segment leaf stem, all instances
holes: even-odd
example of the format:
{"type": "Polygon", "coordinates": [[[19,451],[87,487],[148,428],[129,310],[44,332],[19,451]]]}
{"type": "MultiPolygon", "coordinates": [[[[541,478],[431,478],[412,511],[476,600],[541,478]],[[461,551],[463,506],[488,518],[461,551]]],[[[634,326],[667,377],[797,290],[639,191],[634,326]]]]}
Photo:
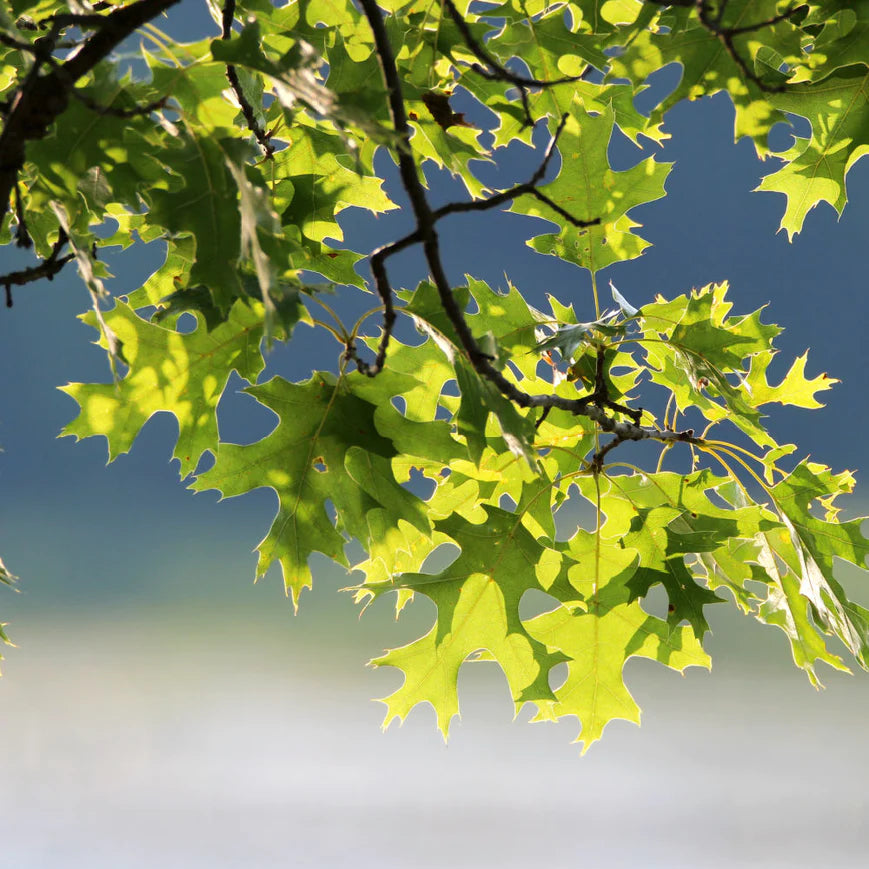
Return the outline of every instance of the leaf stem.
{"type": "Polygon", "coordinates": [[[595,312],[595,320],[599,320],[601,315],[600,310],[599,297],[596,278],[596,271],[590,270],[592,288],[595,312]]]}
{"type": "Polygon", "coordinates": [[[764,464],[762,457],[756,455],[747,449],[736,444],[733,444],[729,442],[712,439],[708,440],[704,439],[705,443],[718,447],[726,448],[732,450],[736,450],[748,456],[760,464],[764,464]]]}
{"type": "Polygon", "coordinates": [[[346,336],[348,338],[343,322],[331,306],[329,305],[320,298],[312,295],[307,297],[312,301],[319,305],[331,316],[337,325],[341,335],[345,337],[340,338],[341,343],[345,343],[346,336]]]}
{"type": "Polygon", "coordinates": [[[343,336],[332,326],[324,321],[312,317],[312,324],[320,327],[331,333],[338,343],[345,344],[346,342],[345,336],[343,336]]]}

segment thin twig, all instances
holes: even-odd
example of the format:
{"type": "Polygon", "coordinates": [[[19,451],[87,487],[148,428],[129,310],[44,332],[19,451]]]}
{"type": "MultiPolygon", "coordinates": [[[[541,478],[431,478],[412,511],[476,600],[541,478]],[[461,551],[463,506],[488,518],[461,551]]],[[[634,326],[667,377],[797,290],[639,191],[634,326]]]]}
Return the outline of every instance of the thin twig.
{"type": "MultiPolygon", "coordinates": [[[[611,441],[602,447],[595,453],[590,462],[591,471],[595,474],[600,473],[603,469],[605,456],[612,450],[631,438],[625,437],[617,434],[611,441]]],[[[649,436],[663,442],[665,450],[678,442],[693,444],[702,444],[702,439],[695,437],[693,429],[688,429],[681,432],[669,432],[672,436],[667,438],[651,435],[649,436]]],[[[660,432],[661,436],[668,432],[660,432]]]]}
{"type": "MultiPolygon", "coordinates": [[[[236,69],[233,64],[226,64],[226,74],[239,105],[248,127],[262,149],[266,158],[271,158],[275,150],[270,141],[270,135],[262,126],[256,117],[255,111],[246,98],[236,69]]],[[[236,0],[225,0],[222,12],[222,39],[227,40],[231,39],[236,5],[236,0]]]]}
{"type": "Polygon", "coordinates": [[[445,7],[459,30],[466,45],[470,50],[485,67],[478,64],[472,64],[470,69],[487,79],[504,81],[516,87],[520,92],[525,118],[524,126],[534,126],[534,121],[531,115],[528,94],[528,87],[547,88],[562,84],[570,83],[582,80],[584,74],[579,76],[568,76],[557,79],[543,80],[514,73],[501,64],[474,36],[467,22],[459,12],[453,0],[444,0],[445,7]]]}
{"type": "Polygon", "coordinates": [[[767,84],[752,70],[737,49],[733,41],[736,36],[772,26],[791,17],[796,11],[795,7],[789,8],[786,12],[761,22],[741,27],[728,28],[720,25],[726,8],[726,2],[722,2],[718,9],[718,13],[713,20],[710,16],[710,8],[707,0],[695,0],[695,6],[700,22],[707,31],[718,39],[725,49],[731,59],[740,70],[743,76],[765,93],[782,93],[786,88],[785,84],[773,85],[767,84]]]}
{"type": "Polygon", "coordinates": [[[551,407],[547,406],[543,410],[540,416],[536,421],[534,425],[535,431],[539,429],[542,424],[546,419],[551,411],[551,407]]]}
{"type": "Polygon", "coordinates": [[[68,241],[67,233],[61,228],[56,241],[49,256],[40,263],[25,269],[8,273],[0,277],[0,284],[4,285],[5,293],[6,307],[13,307],[11,286],[22,286],[43,278],[50,280],[70,261],[75,258],[74,252],[61,256],[61,252],[68,241]]]}

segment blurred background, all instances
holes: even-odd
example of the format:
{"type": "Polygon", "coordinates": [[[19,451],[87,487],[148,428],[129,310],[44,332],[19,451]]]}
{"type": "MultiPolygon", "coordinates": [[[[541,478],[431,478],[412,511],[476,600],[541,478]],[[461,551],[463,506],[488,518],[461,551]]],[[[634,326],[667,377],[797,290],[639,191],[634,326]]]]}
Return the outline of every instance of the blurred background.
{"type": "MultiPolygon", "coordinates": [[[[254,547],[270,524],[277,501],[266,491],[218,504],[214,492],[194,496],[181,485],[170,457],[176,425],[166,415],[151,419],[130,453],[106,468],[106,443],[55,438],[77,406],[54,388],[69,381],[109,380],[105,354],[90,344],[96,334],[75,319],[90,303],[76,275],[68,274],[16,291],[14,308],[0,312],[4,370],[0,395],[0,554],[21,580],[19,595],[0,589],[0,614],[18,648],[8,650],[0,687],[0,836],[4,866],[25,869],[338,867],[471,866],[863,867],[868,844],[869,676],[822,672],[827,689],[817,693],[793,666],[785,636],[720,606],[711,608],[713,672],[691,671],[684,678],[648,661],[629,662],[626,677],[643,711],[643,727],[615,721],[584,759],[573,744],[577,722],[529,726],[524,711],[515,722],[504,679],[495,665],[466,666],[459,681],[463,715],[444,746],[429,708],[416,708],[404,725],[380,732],[383,707],[370,701],[395,689],[399,673],[366,669],[365,661],[430,625],[433,612],[420,601],[396,624],[387,601],[371,607],[361,621],[349,595],[337,592],[354,579],[322,558],[315,558],[315,583],[295,617],[275,573],[253,587],[254,547]]],[[[809,377],[824,371],[841,380],[822,411],[776,411],[773,434],[837,469],[867,470],[865,237],[869,219],[869,160],[849,175],[850,202],[840,221],[826,205],[814,210],[792,244],[776,230],[785,202],[778,196],[750,192],[766,171],[747,142],[732,143],[733,114],[725,98],[676,107],[667,117],[668,144],[637,155],[622,141],[611,146],[616,166],[650,154],[675,163],[665,199],[632,212],[654,245],[639,259],[604,272],[634,305],[728,278],[736,313],[772,303],[764,319],[785,325],[777,374],[809,346],[809,377]]],[[[486,223],[450,220],[441,233],[454,279],[466,272],[504,286],[504,273],[534,300],[548,292],[587,309],[590,297],[585,276],[522,247],[530,225],[523,218],[492,215],[486,223]]],[[[334,366],[339,351],[302,326],[292,347],[272,354],[269,371],[299,377],[312,367],[334,366]]],[[[137,287],[163,260],[157,244],[104,254],[116,276],[109,286],[119,294],[137,287]]],[[[347,213],[344,222],[348,245],[361,251],[401,233],[404,217],[347,213]]],[[[242,396],[230,396],[220,412],[223,437],[250,441],[272,425],[242,396]]],[[[198,1],[184,3],[165,29],[192,38],[217,32],[198,1]]],[[[500,177],[526,177],[540,156],[520,146],[510,151],[500,177]]],[[[866,476],[861,474],[847,515],[866,513],[866,476]]],[[[866,605],[865,577],[843,570],[841,578],[866,605]]],[[[448,180],[432,174],[435,203],[454,195],[448,180]]],[[[397,283],[419,279],[412,257],[396,268],[397,283]]],[[[2,251],[0,274],[25,261],[2,251]]],[[[388,188],[398,203],[404,200],[393,179],[388,188]]]]}

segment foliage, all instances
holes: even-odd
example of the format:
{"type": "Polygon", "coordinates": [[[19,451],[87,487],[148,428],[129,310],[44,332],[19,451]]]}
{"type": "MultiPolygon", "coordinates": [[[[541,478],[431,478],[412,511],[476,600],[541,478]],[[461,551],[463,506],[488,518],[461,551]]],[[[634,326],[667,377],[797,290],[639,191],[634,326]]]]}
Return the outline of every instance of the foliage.
{"type": "Polygon", "coordinates": [[[266,486],[278,492],[279,512],[259,548],[258,577],[278,563],[293,603],[311,583],[310,555],[317,551],[353,569],[360,604],[393,593],[398,614],[418,593],[434,601],[438,613],[428,634],[373,661],[403,671],[403,685],[386,699],[387,722],[428,701],[445,737],[458,707],[456,677],[464,662],[497,660],[517,708],[532,703],[539,721],[577,715],[586,749],[614,717],[637,721],[640,713],[621,677],[628,657],[645,656],[676,670],[711,664],[702,646],[708,605],[725,601],[786,633],[796,663],[818,685],[817,662],[847,668],[828,640],[836,637],[861,667],[869,667],[869,611],[850,601],[834,575],[834,558],[863,567],[868,545],[857,520],[838,521],[836,500],[853,489],[854,477],[806,460],[787,463],[796,446],[776,443],[764,424],[770,404],[815,408],[834,379],[807,376],[805,355],[775,384],[767,377],[779,329],[756,312],[734,314],[726,283],[634,308],[613,286],[613,309],[600,307],[597,274],[647,248],[630,209],[663,196],[670,166],[647,157],[625,172],[612,170],[606,152],[614,132],[661,141],[663,113],[679,101],[725,91],[736,105],[736,137],[748,136],[766,157],[771,126],[799,114],[812,124],[760,186],[786,196],[782,227],[793,236],[817,202],[845,207],[848,171],[869,148],[869,4],[844,2],[572,0],[358,0],[237,0],[210,4],[221,35],[182,45],[161,32],[159,18],[176,0],[85,2],[14,0],[0,15],[2,242],[35,248],[36,266],[0,277],[12,306],[12,288],[59,273],[73,259],[94,300],[85,321],[95,328],[112,364],[112,383],[64,386],[81,408],[63,434],[107,438],[110,459],[126,451],[154,412],[174,413],[180,430],[174,456],[196,490],[215,489],[228,498],[266,486]],[[456,287],[445,278],[437,227],[452,215],[506,208],[544,220],[529,246],[591,272],[594,292],[579,314],[552,297],[549,311],[537,310],[512,283],[503,293],[472,276],[456,287]],[[414,223],[407,234],[372,252],[346,249],[338,217],[352,206],[376,215],[397,207],[386,193],[374,157],[385,150],[395,162],[414,223]],[[290,341],[300,320],[337,340],[338,366],[298,382],[260,378],[272,343],[290,341]],[[108,305],[100,247],[163,239],[166,259],[139,290],[108,305]],[[274,431],[253,444],[221,441],[217,410],[232,371],[248,381],[247,394],[278,416],[274,431]],[[500,191],[488,189],[474,169],[516,140],[529,144],[536,128],[550,141],[528,181],[500,191]],[[677,89],[645,117],[633,105],[649,74],[672,62],[683,68],[677,89]],[[353,325],[343,323],[323,293],[336,284],[375,294],[379,305],[353,325]],[[412,288],[393,288],[387,267],[391,256],[412,247],[421,253],[431,278],[412,288]],[[454,174],[467,195],[440,207],[430,205],[424,168],[433,164],[454,174]],[[489,138],[449,101],[458,90],[496,117],[489,138]],[[617,459],[628,440],[657,443],[661,458],[645,468],[617,459]],[[670,600],[667,619],[646,612],[642,601],[659,585],[670,600]],[[529,618],[524,601],[529,592],[548,595],[550,610],[529,618]],[[429,557],[445,543],[459,553],[450,564],[429,557]],[[346,543],[359,540],[366,556],[350,565],[346,543]],[[564,662],[567,679],[554,688],[551,669],[564,662]],[[136,33],[137,59],[118,50],[136,33]],[[185,312],[197,319],[193,332],[178,325],[185,312]]]}

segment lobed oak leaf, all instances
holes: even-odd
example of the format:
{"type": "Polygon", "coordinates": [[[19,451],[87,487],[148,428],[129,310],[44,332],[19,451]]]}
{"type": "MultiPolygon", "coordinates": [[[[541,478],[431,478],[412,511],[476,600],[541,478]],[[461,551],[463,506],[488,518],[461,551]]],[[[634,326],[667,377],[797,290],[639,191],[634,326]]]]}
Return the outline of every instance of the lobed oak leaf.
{"type": "Polygon", "coordinates": [[[807,408],[819,408],[825,406],[815,398],[816,393],[832,388],[839,380],[830,377],[825,373],[813,378],[806,378],[805,373],[808,351],[797,358],[779,384],[774,386],[769,384],[766,371],[774,355],[774,351],[765,351],[750,357],[749,370],[743,382],[744,387],[752,404],[758,406],[769,403],[776,403],[807,408]]]}
{"type": "Polygon", "coordinates": [[[528,632],[550,649],[559,651],[568,657],[566,680],[554,692],[554,699],[534,701],[539,710],[532,721],[555,720],[572,714],[580,719],[582,730],[576,741],[583,741],[583,753],[600,738],[606,725],[617,718],[640,724],[639,708],[624,683],[623,668],[628,659],[635,656],[650,658],[679,671],[691,666],[710,667],[710,660],[691,628],[678,628],[645,612],[634,598],[628,583],[636,570],[637,555],[617,543],[580,530],[570,541],[569,554],[578,563],[569,569],[571,585],[581,588],[587,609],[563,606],[525,622],[528,632]]]}
{"type": "Polygon", "coordinates": [[[297,606],[300,593],[313,582],[307,558],[316,550],[345,565],[344,533],[359,540],[369,551],[385,526],[396,527],[403,520],[427,535],[432,527],[420,500],[396,482],[389,462],[398,453],[392,441],[379,433],[374,419],[378,406],[353,393],[352,383],[321,372],[299,385],[277,377],[246,391],[276,414],[279,421],[272,433],[249,445],[221,443],[216,452],[215,464],[192,483],[194,490],[218,489],[224,497],[234,497],[265,486],[278,494],[279,509],[268,535],[259,545],[258,578],[276,561],[281,565],[285,586],[297,606]],[[329,502],[334,506],[340,531],[330,513],[329,502]],[[376,519],[368,520],[372,511],[377,511],[376,519]]]}
{"type": "Polygon", "coordinates": [[[765,176],[756,189],[784,194],[788,200],[780,228],[786,231],[790,239],[802,229],[809,211],[821,202],[826,202],[841,214],[847,201],[847,176],[858,160],[869,153],[869,72],[864,65],[854,65],[838,71],[818,83],[789,86],[786,92],[769,96],[771,103],[783,112],[792,112],[806,117],[812,125],[811,138],[796,137],[793,147],[777,156],[786,162],[778,170],[765,176]]]}
{"type": "Polygon", "coordinates": [[[648,157],[626,171],[614,171],[610,166],[607,153],[616,117],[611,104],[598,113],[588,114],[577,97],[567,107],[569,116],[558,142],[562,163],[558,176],[551,182],[540,186],[540,190],[577,220],[589,221],[600,217],[600,224],[581,228],[570,224],[543,202],[533,197],[521,197],[513,202],[509,211],[542,218],[561,227],[556,233],[538,234],[527,243],[539,253],[550,254],[596,272],[615,262],[632,259],[640,255],[649,244],[633,230],[640,225],[628,218],[627,213],[636,206],[656,200],[665,195],[664,183],[671,167],[648,157]]]}
{"type": "MultiPolygon", "coordinates": [[[[216,451],[219,443],[216,409],[231,373],[235,370],[248,381],[255,382],[264,367],[260,346],[263,334],[263,311],[238,300],[230,311],[227,319],[209,331],[200,318],[195,331],[184,333],[144,320],[124,301],[116,299],[115,308],[102,314],[107,325],[122,343],[127,372],[114,384],[71,383],[60,389],[77,401],[81,408],[79,415],[64,428],[61,435],[82,438],[101,435],[107,438],[110,461],[129,450],[140,430],[152,415],[159,412],[171,412],[177,419],[179,432],[172,458],[179,459],[181,476],[193,472],[205,451],[216,451]]],[[[97,328],[95,315],[91,312],[82,317],[83,321],[97,328]]]]}
{"type": "MultiPolygon", "coordinates": [[[[547,681],[550,668],[566,659],[559,651],[550,651],[528,633],[519,617],[519,601],[526,590],[540,587],[535,566],[550,551],[524,528],[518,515],[486,505],[486,522],[476,525],[455,515],[436,523],[437,532],[447,535],[461,550],[458,559],[437,574],[409,573],[397,578],[383,590],[405,589],[428,596],[437,606],[437,619],[431,630],[420,639],[371,661],[374,666],[394,666],[404,671],[404,684],[382,701],[388,706],[384,727],[394,719],[403,720],[414,706],[427,701],[435,710],[439,728],[446,739],[452,718],[458,714],[457,676],[463,663],[482,649],[502,667],[517,708],[527,700],[537,701],[553,697],[547,681]]],[[[557,571],[563,574],[567,567],[563,566],[557,571]]]]}

